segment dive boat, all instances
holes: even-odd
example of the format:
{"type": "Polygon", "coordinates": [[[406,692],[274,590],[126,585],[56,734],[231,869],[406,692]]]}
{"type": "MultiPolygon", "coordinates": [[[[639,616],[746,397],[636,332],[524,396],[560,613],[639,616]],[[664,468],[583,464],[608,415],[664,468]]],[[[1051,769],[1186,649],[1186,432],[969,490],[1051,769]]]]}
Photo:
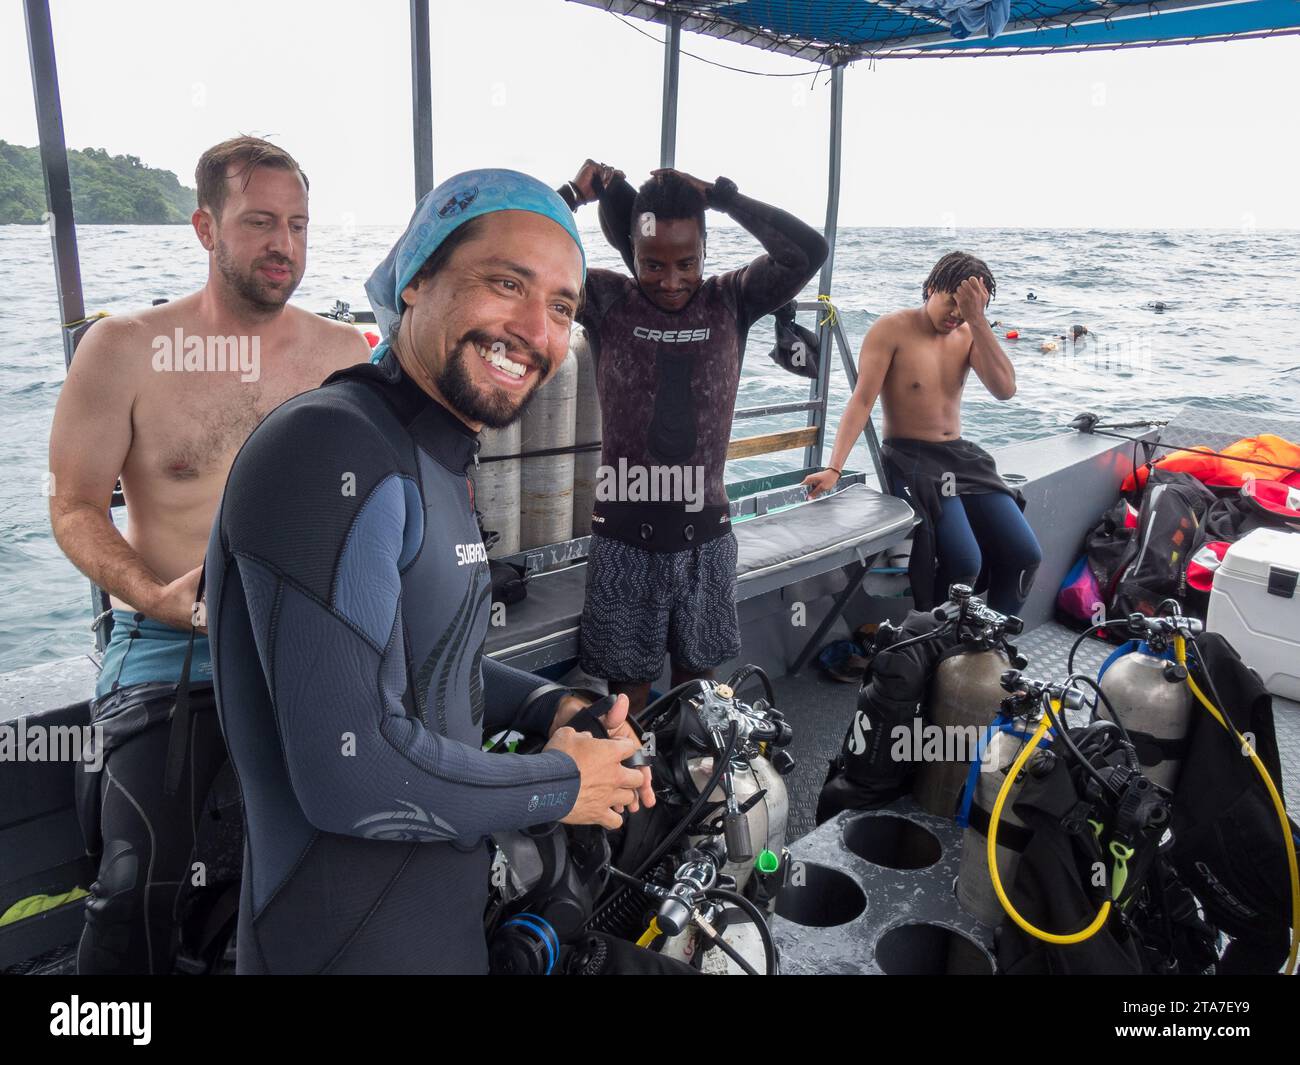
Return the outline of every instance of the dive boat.
{"type": "MultiPolygon", "coordinates": [[[[829,67],[831,90],[826,236],[831,248],[818,284],[819,299],[798,304],[805,321],[816,321],[821,358],[806,401],[746,407],[741,394],[736,421],[781,415],[800,423],[784,431],[732,439],[729,458],[796,452],[789,471],[727,486],[738,549],[737,597],[743,635],[743,655],[718,673],[748,662],[764,667],[794,733],[787,839],[791,854],[811,871],[820,902],[779,908],[772,924],[784,972],[994,972],[992,929],[963,912],[954,895],[962,835],[955,823],[922,811],[909,799],[858,817],[873,822],[849,831],[850,813],[816,828],[815,809],[828,762],[839,750],[855,708],[854,687],[824,681],[806,668],[826,642],[885,621],[901,622],[912,604],[891,553],[904,547],[918,519],[906,502],[881,490],[884,479],[874,426],[865,429],[872,468],[846,471],[835,492],[810,502],[800,481],[823,464],[832,362],[838,354],[851,386],[856,382],[855,348],[834,311],[834,254],[839,194],[844,70],[857,60],[986,56],[1126,48],[1300,33],[1300,6],[1268,0],[1080,0],[1010,4],[1010,18],[995,37],[954,33],[948,21],[918,5],[879,0],[816,4],[579,0],[665,29],[661,166],[673,167],[679,62],[683,30],[775,51],[829,67]],[[905,854],[919,841],[930,857],[919,865],[905,854]]],[[[1044,556],[1016,644],[1036,675],[1061,679],[1075,634],[1055,620],[1056,592],[1079,556],[1084,536],[1120,497],[1120,484],[1134,471],[1135,440],[1155,448],[1224,444],[1265,431],[1300,441],[1300,425],[1192,403],[1171,419],[1126,420],[1124,434],[1088,418],[1055,434],[993,450],[1000,472],[1021,490],[1044,556]]],[[[74,805],[72,768],[64,762],[19,761],[0,764],[0,914],[22,898],[60,896],[93,880],[74,805]]],[[[559,679],[574,666],[585,582],[587,536],[571,536],[497,556],[527,576],[527,594],[490,633],[486,653],[512,665],[559,679]]],[[[61,316],[65,357],[69,363],[86,328],[48,0],[26,0],[26,14],[61,316]]],[[[77,657],[0,674],[0,725],[15,728],[85,725],[98,666],[96,650],[77,657]]],[[[84,918],[79,897],[0,925],[0,972],[68,972],[84,918]]],[[[433,188],[428,0],[411,0],[416,195],[433,188]]],[[[1294,815],[1300,793],[1300,703],[1275,695],[1275,718],[1285,786],[1294,815]]],[[[1102,643],[1086,643],[1078,660],[1094,671],[1111,650],[1102,643]]],[[[104,594],[93,588],[91,619],[104,610],[104,594]]],[[[374,316],[340,308],[363,326],[374,316]]]]}

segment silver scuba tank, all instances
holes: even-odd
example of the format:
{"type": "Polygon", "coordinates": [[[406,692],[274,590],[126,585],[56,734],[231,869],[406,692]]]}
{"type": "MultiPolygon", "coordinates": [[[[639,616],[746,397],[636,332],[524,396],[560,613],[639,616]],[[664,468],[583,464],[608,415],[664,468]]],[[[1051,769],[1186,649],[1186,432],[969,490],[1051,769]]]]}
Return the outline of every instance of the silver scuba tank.
{"type": "Polygon", "coordinates": [[[531,455],[522,460],[520,499],[520,550],[571,539],[572,528],[574,453],[565,450],[573,447],[577,404],[577,359],[571,349],[551,378],[542,385],[521,420],[521,449],[524,453],[560,451],[552,454],[531,455]]]}
{"type": "MultiPolygon", "coordinates": [[[[1007,655],[1000,649],[959,652],[943,659],[936,668],[930,687],[924,719],[928,726],[942,729],[944,757],[953,760],[936,760],[925,756],[915,777],[913,793],[918,804],[929,813],[944,817],[953,817],[980,737],[997,714],[1006,693],[1001,683],[1002,674],[1011,666],[1007,655]]],[[[924,757],[925,747],[921,752],[914,752],[914,757],[924,757]]]]}
{"type": "MultiPolygon", "coordinates": [[[[602,434],[601,417],[594,361],[586,331],[580,326],[574,326],[571,339],[571,349],[577,361],[576,415],[575,422],[575,446],[600,442],[602,434]]],[[[572,536],[576,538],[588,535],[591,531],[593,506],[602,452],[598,449],[575,453],[574,465],[572,516],[572,536]]]]}
{"type": "Polygon", "coordinates": [[[493,557],[517,553],[520,548],[520,510],[521,460],[517,457],[505,458],[498,461],[482,461],[492,456],[519,456],[521,433],[520,423],[516,422],[502,429],[485,428],[480,435],[481,445],[479,455],[480,462],[472,472],[475,485],[475,505],[482,515],[484,529],[499,532],[500,538],[489,553],[493,557]]]}
{"type": "MultiPolygon", "coordinates": [[[[1192,695],[1182,677],[1166,675],[1175,673],[1168,660],[1136,651],[1120,657],[1102,675],[1100,686],[1134,742],[1143,772],[1155,783],[1172,791],[1177,784],[1182,758],[1169,750],[1186,742],[1193,718],[1192,695]]],[[[1105,705],[1098,705],[1098,715],[1107,716],[1105,705]]]]}
{"type": "MultiPolygon", "coordinates": [[[[700,920],[705,918],[724,941],[746,961],[755,973],[762,974],[767,970],[764,932],[744,909],[724,898],[706,899],[699,889],[719,885],[743,863],[728,862],[719,869],[717,862],[725,846],[719,837],[693,837],[692,844],[708,841],[686,852],[684,863],[677,869],[675,882],[660,906],[656,920],[667,937],[660,948],[662,954],[691,965],[698,951],[704,951],[698,965],[700,972],[707,975],[743,975],[746,971],[722,949],[711,949],[700,920]]],[[[752,793],[749,788],[765,778],[763,766],[767,766],[768,786],[780,779],[765,759],[755,758],[754,772],[744,774],[750,778],[743,784],[737,779],[733,785],[737,795],[752,793]]],[[[783,817],[783,812],[773,810],[768,813],[783,817]]],[[[739,894],[743,889],[742,883],[734,889],[739,894]]],[[[701,783],[707,782],[707,768],[701,783]]],[[[783,789],[779,800],[784,801],[783,789]]]]}
{"type": "MultiPolygon", "coordinates": [[[[986,925],[995,926],[1000,923],[1004,910],[995,893],[989,871],[987,856],[988,823],[998,794],[1012,765],[1026,741],[1005,731],[997,731],[985,748],[969,815],[970,825],[965,829],[956,892],[959,903],[967,912],[986,925]]],[[[1023,848],[1023,835],[1029,831],[1024,822],[1014,813],[1013,806],[1023,786],[1023,778],[1013,784],[1003,807],[998,829],[997,866],[1003,889],[1009,893],[1014,883],[1023,848]]],[[[1018,732],[1032,732],[1032,727],[1026,718],[1015,718],[1011,726],[1018,732]]],[[[1040,757],[1040,751],[1035,751],[1028,764],[1040,757]]]]}
{"type": "MultiPolygon", "coordinates": [[[[755,757],[746,763],[737,762],[733,768],[733,788],[738,804],[742,806],[761,790],[767,793],[745,814],[754,855],[766,849],[780,855],[784,846],[788,813],[788,794],[784,780],[766,757],[755,757]]],[[[720,871],[735,878],[737,891],[742,893],[754,869],[754,857],[750,856],[743,860],[729,860],[720,871]]],[[[701,757],[688,760],[691,777],[697,788],[703,788],[707,783],[714,766],[712,757],[701,757]]],[[[709,801],[724,800],[723,788],[718,784],[709,801]]],[[[709,837],[691,837],[692,845],[709,837]]]]}
{"type": "MultiPolygon", "coordinates": [[[[723,924],[722,938],[746,960],[758,974],[765,973],[766,959],[762,935],[745,912],[729,904],[723,904],[720,909],[719,924],[723,924]]],[[[664,941],[660,953],[690,965],[697,951],[706,945],[700,933],[693,928],[689,928],[664,941]]],[[[745,975],[741,967],[723,951],[717,948],[706,951],[699,967],[701,973],[707,975],[745,975]]]]}

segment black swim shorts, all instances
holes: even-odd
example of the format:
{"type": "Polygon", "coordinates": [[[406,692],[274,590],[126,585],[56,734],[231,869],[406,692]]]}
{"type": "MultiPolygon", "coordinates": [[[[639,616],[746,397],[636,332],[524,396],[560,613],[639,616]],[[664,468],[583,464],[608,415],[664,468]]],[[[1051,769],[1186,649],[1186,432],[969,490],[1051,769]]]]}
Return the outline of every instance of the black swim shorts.
{"type": "Polygon", "coordinates": [[[590,675],[625,684],[653,681],[662,671],[665,651],[670,654],[674,668],[691,673],[703,673],[740,654],[740,634],[735,602],[737,543],[731,532],[699,546],[676,552],[653,552],[593,533],[588,558],[586,596],[580,630],[580,667],[590,675]]]}

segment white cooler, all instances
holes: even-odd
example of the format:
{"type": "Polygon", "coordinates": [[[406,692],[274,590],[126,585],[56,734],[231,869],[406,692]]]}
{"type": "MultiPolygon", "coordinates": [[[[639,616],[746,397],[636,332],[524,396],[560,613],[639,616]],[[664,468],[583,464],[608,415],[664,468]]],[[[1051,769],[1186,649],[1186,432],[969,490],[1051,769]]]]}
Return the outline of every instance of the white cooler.
{"type": "Polygon", "coordinates": [[[1300,701],[1300,532],[1264,528],[1256,530],[1230,546],[1213,578],[1206,629],[1220,634],[1228,640],[1247,665],[1257,671],[1272,694],[1300,701]]]}

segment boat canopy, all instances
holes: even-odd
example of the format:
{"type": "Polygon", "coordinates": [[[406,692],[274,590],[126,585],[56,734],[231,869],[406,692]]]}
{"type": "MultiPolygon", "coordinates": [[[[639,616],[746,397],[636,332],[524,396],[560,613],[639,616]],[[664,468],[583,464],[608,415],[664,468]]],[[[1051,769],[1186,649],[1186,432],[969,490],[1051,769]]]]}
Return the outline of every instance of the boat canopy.
{"type": "Polygon", "coordinates": [[[732,3],[703,0],[572,0],[618,14],[661,23],[674,20],[680,29],[834,66],[861,59],[965,57],[1102,50],[1300,34],[1300,2],[1293,0],[1052,0],[872,0],[748,0],[732,3]],[[978,16],[979,28],[969,31],[973,15],[978,16]],[[991,37],[989,27],[1001,27],[991,37]]]}

